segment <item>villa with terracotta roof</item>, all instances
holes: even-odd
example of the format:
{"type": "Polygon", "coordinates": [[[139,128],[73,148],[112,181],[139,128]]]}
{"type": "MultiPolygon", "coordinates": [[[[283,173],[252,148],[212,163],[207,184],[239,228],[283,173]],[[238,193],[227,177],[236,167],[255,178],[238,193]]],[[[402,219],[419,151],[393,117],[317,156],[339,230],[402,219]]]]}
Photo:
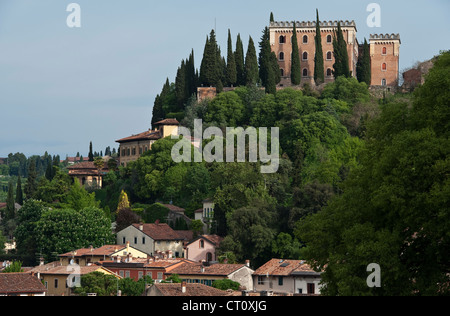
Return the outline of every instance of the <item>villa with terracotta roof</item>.
{"type": "Polygon", "coordinates": [[[47,295],[52,296],[69,296],[73,294],[72,288],[67,285],[67,281],[73,276],[72,283],[76,277],[80,278],[84,275],[94,272],[98,272],[116,277],[119,280],[120,276],[103,267],[95,265],[88,266],[68,265],[63,265],[59,262],[53,262],[45,265],[41,265],[33,268],[30,272],[35,274],[43,283],[48,292],[47,295]]]}
{"type": "Polygon", "coordinates": [[[114,260],[104,261],[100,262],[99,264],[122,277],[131,278],[137,281],[147,275],[157,282],[163,281],[167,278],[166,273],[185,263],[194,263],[184,259],[175,258],[177,259],[170,258],[162,259],[155,257],[143,259],[127,257],[127,258],[116,257],[114,260]]]}
{"type": "Polygon", "coordinates": [[[184,244],[193,239],[193,231],[179,231],[173,230],[168,224],[156,222],[151,224],[133,224],[122,230],[117,233],[117,243],[124,245],[128,242],[135,248],[151,256],[155,256],[159,252],[164,253],[168,251],[175,257],[180,258],[184,258],[184,244]]]}
{"type": "Polygon", "coordinates": [[[142,258],[146,259],[148,256],[147,254],[137,249],[132,247],[128,243],[125,245],[107,245],[97,248],[92,247],[79,249],[63,254],[58,255],[59,258],[62,265],[68,265],[72,262],[81,266],[88,266],[92,264],[97,262],[102,261],[113,258],[118,256],[127,257],[142,258]]]}
{"type": "Polygon", "coordinates": [[[206,262],[217,261],[216,249],[219,248],[221,242],[224,238],[217,235],[201,235],[187,244],[185,248],[185,258],[197,262],[206,262]]]}
{"type": "Polygon", "coordinates": [[[93,162],[87,161],[77,163],[68,167],[69,175],[73,178],[77,179],[82,186],[91,186],[97,188],[101,188],[102,184],[103,176],[105,176],[109,171],[107,164],[107,162],[105,162],[102,168],[98,169],[93,162]]]}
{"type": "Polygon", "coordinates": [[[120,165],[125,166],[131,161],[135,161],[145,152],[151,149],[152,145],[158,140],[173,135],[178,135],[178,128],[180,124],[176,119],[165,119],[154,124],[156,130],[149,129],[149,130],[117,140],[115,141],[120,144],[119,151],[120,156],[119,161],[120,165]]]}
{"type": "Polygon", "coordinates": [[[197,263],[193,264],[183,264],[169,272],[167,275],[176,274],[184,281],[188,283],[198,283],[212,286],[212,283],[216,280],[230,279],[231,280],[239,283],[242,287],[244,289],[251,291],[253,290],[253,283],[252,274],[254,271],[249,267],[249,263],[245,264],[221,264],[217,263],[213,264],[208,264],[197,263]]]}
{"type": "Polygon", "coordinates": [[[271,291],[275,293],[311,295],[320,295],[320,283],[321,279],[320,274],[313,270],[305,261],[297,260],[272,259],[265,264],[257,269],[253,274],[255,291],[271,291]]]}

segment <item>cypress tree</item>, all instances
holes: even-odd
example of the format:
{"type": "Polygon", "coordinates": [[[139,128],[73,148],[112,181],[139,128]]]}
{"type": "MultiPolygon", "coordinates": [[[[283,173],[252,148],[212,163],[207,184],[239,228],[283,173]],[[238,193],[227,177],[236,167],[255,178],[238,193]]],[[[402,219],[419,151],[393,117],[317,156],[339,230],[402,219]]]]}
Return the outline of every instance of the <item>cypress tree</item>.
{"type": "Polygon", "coordinates": [[[274,22],[274,16],[272,11],[270,14],[270,22],[274,22]]]}
{"type": "Polygon", "coordinates": [[[5,222],[7,221],[15,218],[15,204],[14,195],[13,184],[11,180],[8,185],[8,192],[6,202],[7,206],[6,207],[5,218],[5,222]]]}
{"type": "Polygon", "coordinates": [[[260,44],[259,65],[259,73],[262,85],[266,88],[266,93],[270,93],[274,94],[276,91],[276,86],[279,82],[281,80],[280,75],[280,71],[277,59],[275,53],[271,51],[270,40],[270,32],[268,27],[266,27],[263,32],[263,37],[262,35],[260,44]]]}
{"type": "Polygon", "coordinates": [[[177,103],[177,111],[179,111],[183,110],[185,102],[187,101],[186,80],[186,68],[185,61],[183,60],[180,67],[178,68],[176,77],[175,82],[176,99],[177,103]]]}
{"type": "Polygon", "coordinates": [[[200,69],[200,80],[203,85],[210,86],[216,86],[222,84],[218,82],[222,80],[223,71],[223,67],[219,49],[217,45],[216,38],[214,30],[212,30],[209,37],[206,42],[202,61],[200,69]]]}
{"type": "Polygon", "coordinates": [[[294,20],[293,24],[294,24],[293,30],[292,43],[291,68],[291,83],[294,85],[299,85],[301,81],[301,72],[300,57],[298,44],[296,27],[296,23],[294,20]]]}
{"type": "Polygon", "coordinates": [[[362,53],[358,56],[357,71],[357,78],[359,82],[365,82],[369,87],[371,84],[371,70],[370,53],[370,49],[366,39],[364,41],[362,53]]]}
{"type": "Polygon", "coordinates": [[[92,142],[91,140],[89,147],[89,155],[88,153],[89,160],[90,162],[94,161],[94,157],[93,150],[92,142]]]}
{"type": "Polygon", "coordinates": [[[229,86],[233,86],[236,84],[237,80],[237,71],[236,67],[235,56],[233,52],[231,34],[230,30],[228,30],[228,34],[227,53],[227,82],[229,86]]]}
{"type": "Polygon", "coordinates": [[[192,49],[190,56],[186,63],[186,89],[188,94],[188,98],[194,94],[196,93],[197,83],[195,66],[194,59],[194,50],[192,49]]]}
{"type": "Polygon", "coordinates": [[[245,85],[245,69],[244,54],[243,43],[241,39],[240,34],[237,35],[236,47],[235,58],[236,68],[237,80],[236,84],[239,86],[241,85],[245,85]]]}
{"type": "Polygon", "coordinates": [[[345,41],[341,27],[340,22],[338,22],[338,27],[337,32],[334,33],[333,42],[334,55],[335,59],[335,63],[333,66],[334,70],[333,73],[335,78],[341,76],[350,77],[349,62],[348,58],[347,45],[345,41]]]}
{"type": "Polygon", "coordinates": [[[314,69],[314,78],[316,85],[320,85],[320,84],[324,83],[325,78],[324,67],[323,53],[322,44],[322,40],[320,28],[320,23],[318,11],[316,8],[316,25],[315,48],[315,53],[314,64],[315,62],[314,69]]]}
{"type": "Polygon", "coordinates": [[[245,61],[245,79],[246,85],[255,85],[258,83],[259,75],[258,65],[255,46],[252,38],[250,35],[249,40],[248,47],[246,56],[245,61]]]}
{"type": "Polygon", "coordinates": [[[21,177],[19,173],[18,182],[17,180],[16,197],[15,202],[20,205],[22,206],[24,201],[23,197],[22,184],[21,177]]]}
{"type": "Polygon", "coordinates": [[[28,199],[32,199],[34,196],[37,190],[37,180],[36,163],[34,159],[31,159],[30,162],[28,170],[28,175],[27,180],[24,191],[25,191],[26,197],[28,199]]]}

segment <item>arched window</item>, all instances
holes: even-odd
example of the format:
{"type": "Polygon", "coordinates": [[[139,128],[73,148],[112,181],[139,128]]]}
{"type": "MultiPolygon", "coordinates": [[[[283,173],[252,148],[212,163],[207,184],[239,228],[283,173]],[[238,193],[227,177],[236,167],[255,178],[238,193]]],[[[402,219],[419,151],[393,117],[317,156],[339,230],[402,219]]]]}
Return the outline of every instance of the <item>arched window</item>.
{"type": "Polygon", "coordinates": [[[308,37],[309,36],[305,35],[303,37],[303,44],[307,44],[308,42],[308,37]]]}
{"type": "Polygon", "coordinates": [[[279,37],[279,43],[282,44],[286,43],[286,36],[282,35],[279,37]]]}
{"type": "Polygon", "coordinates": [[[304,61],[308,60],[308,53],[307,52],[303,52],[302,56],[302,60],[306,60],[304,61]]]}
{"type": "Polygon", "coordinates": [[[387,65],[388,64],[384,63],[382,65],[382,70],[385,71],[387,70],[387,65]]]}
{"type": "Polygon", "coordinates": [[[308,75],[308,69],[306,68],[304,68],[302,73],[303,77],[307,77],[308,75]]]}
{"type": "Polygon", "coordinates": [[[384,47],[382,49],[382,55],[387,55],[387,49],[388,48],[384,47]]]}
{"type": "Polygon", "coordinates": [[[283,70],[281,67],[280,72],[281,77],[285,76],[284,75],[284,68],[283,70]]]}
{"type": "Polygon", "coordinates": [[[279,55],[279,59],[280,61],[284,61],[284,52],[280,52],[279,55]]]}
{"type": "Polygon", "coordinates": [[[332,60],[332,52],[330,51],[328,51],[326,57],[327,60],[332,60]]]}
{"type": "Polygon", "coordinates": [[[382,79],[381,85],[384,86],[388,85],[386,83],[386,79],[382,79]]]}
{"type": "Polygon", "coordinates": [[[331,35],[327,35],[327,43],[330,44],[332,43],[332,36],[331,35]]]}
{"type": "Polygon", "coordinates": [[[327,73],[327,77],[331,77],[332,75],[332,69],[330,68],[328,68],[327,71],[326,75],[327,73]]]}

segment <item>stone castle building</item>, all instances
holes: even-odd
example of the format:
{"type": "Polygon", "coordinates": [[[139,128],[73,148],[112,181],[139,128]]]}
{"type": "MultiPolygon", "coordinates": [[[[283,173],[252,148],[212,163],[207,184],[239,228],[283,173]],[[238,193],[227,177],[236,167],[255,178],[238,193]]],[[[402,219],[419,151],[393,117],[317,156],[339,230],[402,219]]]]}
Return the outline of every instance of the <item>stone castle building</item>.
{"type": "MultiPolygon", "coordinates": [[[[369,39],[371,62],[371,86],[397,86],[399,77],[399,51],[401,43],[399,34],[374,35],[370,35],[369,39]]],[[[291,57],[292,49],[291,41],[293,33],[294,22],[271,22],[269,27],[270,31],[270,41],[272,50],[277,56],[281,73],[281,78],[280,86],[288,86],[291,84],[290,79],[291,57]]],[[[308,83],[313,84],[314,80],[314,66],[315,48],[316,22],[306,22],[296,22],[297,37],[300,56],[301,72],[302,78],[301,85],[308,83]]],[[[333,70],[334,59],[333,50],[333,35],[338,26],[338,21],[322,21],[320,25],[323,52],[325,83],[329,83],[334,81],[333,70]]],[[[362,49],[362,44],[359,43],[356,36],[357,32],[355,21],[340,21],[341,28],[346,42],[349,62],[349,68],[352,76],[356,78],[356,67],[359,55],[362,49]]]]}

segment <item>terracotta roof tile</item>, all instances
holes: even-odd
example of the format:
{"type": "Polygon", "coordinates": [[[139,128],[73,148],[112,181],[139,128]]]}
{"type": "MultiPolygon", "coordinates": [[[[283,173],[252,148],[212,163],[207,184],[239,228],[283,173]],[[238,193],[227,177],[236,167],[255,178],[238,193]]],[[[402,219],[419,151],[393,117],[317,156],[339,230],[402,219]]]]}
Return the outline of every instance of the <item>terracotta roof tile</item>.
{"type": "Polygon", "coordinates": [[[272,259],[262,266],[257,269],[252,275],[263,275],[282,276],[286,276],[290,275],[295,272],[300,272],[316,273],[308,264],[301,260],[290,260],[276,259],[272,259]]]}
{"type": "Polygon", "coordinates": [[[182,285],[178,283],[159,283],[154,285],[159,291],[164,296],[225,296],[230,295],[226,292],[206,285],[200,284],[189,283],[185,284],[186,286],[186,292],[182,294],[182,285]]]}
{"type": "Polygon", "coordinates": [[[141,140],[157,140],[161,138],[161,133],[160,131],[156,131],[150,130],[121,139],[115,141],[119,143],[123,143],[141,140]]]}
{"type": "MultiPolygon", "coordinates": [[[[94,255],[97,256],[108,256],[112,254],[125,248],[125,246],[123,245],[106,245],[99,248],[84,248],[75,250],[76,254],[75,257],[90,256],[94,255]]],[[[59,257],[71,257],[75,254],[74,253],[73,251],[67,253],[59,255],[59,257]]]]}
{"type": "MultiPolygon", "coordinates": [[[[153,224],[142,224],[143,232],[154,240],[187,240],[189,236],[185,231],[176,231],[171,228],[168,224],[162,223],[155,223],[153,224]]],[[[134,227],[139,230],[141,224],[133,224],[134,227]]]]}
{"type": "Polygon", "coordinates": [[[171,204],[160,204],[172,211],[177,212],[183,212],[186,210],[184,209],[179,207],[171,204]]]}
{"type": "Polygon", "coordinates": [[[153,124],[153,125],[157,126],[155,125],[180,125],[180,123],[175,119],[167,119],[160,121],[153,124]]]}
{"type": "Polygon", "coordinates": [[[172,270],[170,273],[174,274],[183,275],[210,275],[223,276],[227,276],[245,266],[244,264],[215,264],[208,266],[204,266],[199,263],[194,264],[184,264],[172,270]],[[202,273],[202,268],[204,269],[202,273]]]}
{"type": "Polygon", "coordinates": [[[46,288],[42,283],[36,276],[29,273],[0,273],[0,293],[5,294],[34,293],[42,293],[47,292],[46,288]]]}

